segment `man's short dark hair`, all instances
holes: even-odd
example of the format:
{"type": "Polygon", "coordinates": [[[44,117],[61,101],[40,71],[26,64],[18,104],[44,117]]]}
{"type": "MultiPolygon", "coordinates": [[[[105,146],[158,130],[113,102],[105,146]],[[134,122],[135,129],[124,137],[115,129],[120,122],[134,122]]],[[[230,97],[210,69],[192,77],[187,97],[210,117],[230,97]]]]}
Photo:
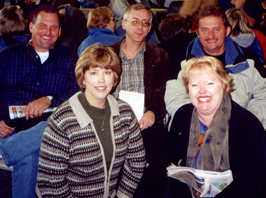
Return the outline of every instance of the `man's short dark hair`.
{"type": "Polygon", "coordinates": [[[207,6],[200,10],[198,15],[197,18],[195,26],[196,26],[196,29],[198,29],[199,25],[200,18],[201,19],[205,17],[211,16],[220,17],[222,19],[225,26],[226,27],[230,26],[226,17],[225,12],[220,6],[215,6],[211,5],[213,6],[207,6]]]}
{"type": "Polygon", "coordinates": [[[35,23],[38,16],[40,12],[44,11],[44,12],[48,13],[57,14],[58,17],[58,21],[60,19],[59,14],[56,8],[57,7],[52,6],[54,5],[46,4],[42,4],[36,8],[30,13],[29,18],[29,22],[34,23],[35,23]]]}

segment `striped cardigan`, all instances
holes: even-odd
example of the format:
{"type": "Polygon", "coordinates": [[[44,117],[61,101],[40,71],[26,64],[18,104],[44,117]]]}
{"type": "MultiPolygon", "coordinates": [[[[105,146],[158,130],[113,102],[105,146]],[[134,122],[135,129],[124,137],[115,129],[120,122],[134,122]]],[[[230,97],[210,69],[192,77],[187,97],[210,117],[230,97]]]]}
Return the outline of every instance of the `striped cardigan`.
{"type": "Polygon", "coordinates": [[[47,197],[66,198],[76,198],[81,197],[92,198],[112,198],[116,196],[120,198],[128,198],[132,197],[142,176],[145,165],[145,152],[143,142],[137,120],[128,104],[116,99],[110,95],[107,98],[111,112],[110,125],[113,144],[113,156],[108,173],[106,165],[103,148],[98,137],[92,120],[83,108],[80,103],[77,96],[80,92],[78,92],[67,101],[60,105],[56,111],[50,117],[44,132],[41,145],[39,161],[38,178],[37,176],[38,187],[43,198],[47,197]]]}

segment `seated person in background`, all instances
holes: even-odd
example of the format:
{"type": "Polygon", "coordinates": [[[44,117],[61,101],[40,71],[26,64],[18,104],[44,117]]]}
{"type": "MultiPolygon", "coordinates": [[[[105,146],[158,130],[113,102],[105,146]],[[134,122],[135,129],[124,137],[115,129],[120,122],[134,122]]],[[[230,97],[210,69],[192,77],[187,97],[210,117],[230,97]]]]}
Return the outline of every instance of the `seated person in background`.
{"type": "MultiPolygon", "coordinates": [[[[266,128],[266,79],[262,78],[262,77],[256,68],[258,68],[263,76],[266,77],[266,70],[260,61],[250,55],[246,49],[242,48],[234,42],[232,40],[229,36],[231,28],[227,21],[224,11],[218,7],[207,7],[200,12],[196,22],[197,32],[197,37],[188,45],[186,53],[186,59],[181,64],[181,70],[183,64],[192,57],[200,57],[206,55],[212,56],[218,58],[225,66],[225,68],[229,75],[234,81],[235,89],[231,94],[234,101],[254,114],[263,124],[264,128],[266,128]]],[[[178,78],[176,79],[167,81],[166,87],[165,98],[166,108],[169,114],[173,117],[176,111],[185,104],[190,103],[190,100],[186,92],[179,73],[178,78]]]]}
{"type": "Polygon", "coordinates": [[[121,26],[121,24],[124,13],[129,5],[130,5],[127,0],[111,0],[110,2],[110,6],[114,14],[115,20],[117,22],[116,27],[121,26]]]}
{"type": "Polygon", "coordinates": [[[236,8],[240,9],[247,19],[248,23],[250,27],[256,27],[261,20],[263,11],[263,6],[262,8],[261,0],[218,0],[220,6],[225,10],[229,9],[230,8],[236,8]]]}
{"type": "Polygon", "coordinates": [[[69,50],[59,45],[55,45],[61,30],[57,10],[53,6],[47,5],[43,5],[34,10],[30,18],[29,29],[31,33],[31,40],[26,44],[17,45],[9,48],[0,53],[0,105],[1,109],[0,114],[0,152],[6,165],[13,166],[12,179],[12,192],[13,198],[31,198],[35,196],[35,188],[37,176],[38,156],[43,130],[46,122],[39,122],[48,118],[42,113],[49,108],[57,106],[67,99],[79,89],[75,80],[74,69],[76,60],[74,59],[69,50]],[[10,124],[9,120],[8,107],[11,105],[25,105],[24,111],[26,118],[22,122],[17,122],[10,124]],[[22,131],[27,125],[28,129],[22,131]],[[5,110],[7,113],[2,115],[5,110]]]}
{"type": "Polygon", "coordinates": [[[14,5],[10,5],[5,7],[0,10],[0,52],[4,50],[6,48],[10,46],[15,45],[19,43],[25,43],[29,40],[29,36],[26,32],[26,20],[24,16],[23,10],[19,7],[14,5]]]}
{"type": "Polygon", "coordinates": [[[19,2],[15,3],[20,6],[23,10],[27,18],[28,17],[29,17],[31,12],[39,6],[43,4],[50,4],[50,1],[52,0],[16,0],[19,2]]]}
{"type": "Polygon", "coordinates": [[[77,0],[75,1],[79,2],[81,8],[95,8],[104,6],[108,6],[110,4],[110,0],[77,0]]]}
{"type": "Polygon", "coordinates": [[[89,46],[93,44],[98,42],[101,43],[106,46],[110,45],[121,40],[123,38],[114,34],[115,25],[114,18],[111,8],[107,7],[99,7],[89,11],[88,16],[87,22],[88,36],[83,40],[78,48],[78,56],[89,46]]]}
{"type": "Polygon", "coordinates": [[[256,36],[252,29],[248,26],[248,23],[246,18],[240,9],[234,8],[228,8],[225,13],[228,21],[232,29],[230,34],[230,38],[236,42],[236,43],[242,47],[246,48],[252,52],[259,57],[259,59],[261,62],[261,64],[264,64],[264,59],[262,49],[256,36]]]}
{"type": "MultiPolygon", "coordinates": [[[[129,6],[138,3],[134,0],[111,0],[111,7],[115,17],[116,25],[115,33],[120,36],[124,37],[126,33],[122,27],[121,23],[122,23],[123,16],[125,12],[128,8],[129,6]]],[[[146,39],[147,39],[148,42],[152,42],[156,44],[159,44],[160,42],[157,35],[156,31],[153,27],[149,32],[146,39]]],[[[141,3],[139,0],[138,2],[150,8],[149,2],[146,1],[148,0],[141,0],[141,3]]]]}
{"type": "Polygon", "coordinates": [[[133,4],[128,9],[123,16],[122,26],[126,33],[124,40],[116,43],[112,45],[116,53],[120,56],[122,69],[121,79],[113,93],[114,97],[119,97],[120,91],[136,92],[143,95],[144,99],[144,105],[140,106],[143,110],[143,114],[139,119],[139,123],[144,143],[146,154],[146,160],[148,164],[144,172],[144,175],[135,195],[137,197],[150,197],[154,198],[159,197],[161,183],[161,179],[164,178],[165,170],[164,166],[167,149],[167,130],[164,124],[164,119],[166,112],[164,101],[165,84],[167,79],[168,59],[168,55],[164,50],[153,43],[147,42],[146,39],[148,33],[151,29],[152,23],[152,14],[151,10],[142,4],[133,4]]]}
{"type": "MultiPolygon", "coordinates": [[[[265,6],[264,10],[265,10],[262,16],[262,18],[259,24],[258,28],[265,36],[266,34],[266,6],[265,6]]],[[[264,0],[265,2],[266,2],[266,0],[264,0]]],[[[266,3],[264,4],[266,5],[266,3]]]]}
{"type": "Polygon", "coordinates": [[[11,5],[15,5],[16,4],[16,0],[12,0],[4,1],[6,0],[1,0],[0,3],[0,9],[1,9],[5,6],[5,2],[11,3],[9,4],[11,5]]]}
{"type": "Polygon", "coordinates": [[[80,5],[81,8],[95,8],[99,6],[96,0],[77,0],[77,1],[80,5]]]}
{"type": "MultiPolygon", "coordinates": [[[[265,34],[259,29],[253,29],[254,34],[255,32],[256,38],[257,38],[261,48],[262,48],[264,60],[264,68],[266,64],[266,34],[265,34]]],[[[265,17],[266,17],[266,13],[265,12],[265,17]]],[[[266,21],[266,20],[265,18],[265,23],[266,21]]]]}
{"type": "MultiPolygon", "coordinates": [[[[184,85],[192,103],[183,106],[176,112],[171,127],[170,134],[170,145],[171,163],[175,163],[181,166],[185,166],[205,170],[222,172],[230,169],[232,173],[233,181],[221,192],[214,198],[231,198],[240,197],[242,198],[261,197],[265,187],[265,171],[266,163],[265,134],[263,126],[260,122],[254,115],[231,100],[230,93],[233,88],[231,79],[226,72],[222,63],[214,57],[206,56],[199,58],[192,58],[187,61],[182,72],[182,77],[184,85]]],[[[166,198],[178,197],[183,198],[191,197],[190,193],[180,193],[185,192],[189,189],[181,182],[169,178],[170,188],[169,192],[174,194],[166,198]]]]}
{"type": "Polygon", "coordinates": [[[161,38],[160,46],[167,51],[169,57],[168,78],[168,79],[172,79],[177,77],[177,75],[180,70],[180,64],[184,58],[186,54],[185,50],[190,41],[194,39],[197,35],[194,33],[190,33],[191,25],[191,21],[187,18],[185,18],[178,14],[168,14],[165,18],[164,17],[159,25],[159,29],[161,38]]]}
{"type": "Polygon", "coordinates": [[[76,8],[80,8],[80,4],[79,1],[75,0],[50,0],[51,5],[55,6],[53,7],[58,7],[62,5],[69,5],[76,8]]]}
{"type": "Polygon", "coordinates": [[[50,117],[43,136],[40,152],[38,176],[38,186],[43,198],[48,197],[105,197],[132,198],[143,173],[145,165],[145,151],[140,131],[137,120],[129,105],[122,101],[114,98],[110,93],[119,80],[121,72],[120,62],[118,57],[115,53],[112,48],[104,46],[98,43],[87,47],[81,54],[77,62],[75,71],[77,81],[80,87],[81,91],[72,96],[70,99],[58,107],[56,111],[50,117]]]}
{"type": "Polygon", "coordinates": [[[57,9],[60,15],[61,23],[62,23],[61,28],[61,34],[59,39],[58,42],[62,45],[71,49],[74,54],[78,57],[77,54],[77,50],[81,42],[86,38],[87,34],[87,28],[86,26],[87,20],[83,12],[79,8],[75,7],[68,3],[69,4],[62,4],[58,5],[59,3],[60,2],[64,2],[61,0],[57,0],[59,1],[58,3],[56,2],[53,3],[58,4],[57,9]]]}
{"type": "Polygon", "coordinates": [[[179,11],[179,14],[184,17],[192,17],[199,11],[203,9],[207,6],[213,6],[218,4],[218,1],[216,0],[184,0],[182,5],[179,11]]]}
{"type": "MultiPolygon", "coordinates": [[[[163,0],[164,4],[163,7],[169,9],[170,7],[175,5],[176,6],[179,8],[182,6],[183,2],[184,1],[178,0],[163,0]]],[[[179,9],[176,11],[179,12],[179,9]]],[[[151,2],[154,0],[150,0],[151,2]]]]}

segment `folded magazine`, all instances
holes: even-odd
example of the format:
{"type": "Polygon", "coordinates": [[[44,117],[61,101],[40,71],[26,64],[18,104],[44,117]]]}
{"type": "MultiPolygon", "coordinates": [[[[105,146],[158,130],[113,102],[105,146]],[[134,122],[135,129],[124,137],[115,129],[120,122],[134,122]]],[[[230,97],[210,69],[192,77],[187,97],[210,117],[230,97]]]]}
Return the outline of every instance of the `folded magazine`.
{"type": "Polygon", "coordinates": [[[16,128],[16,132],[20,132],[21,131],[32,127],[39,123],[39,122],[47,120],[50,115],[54,112],[56,108],[49,108],[45,110],[41,116],[33,118],[26,119],[24,110],[25,106],[21,105],[11,105],[13,106],[8,106],[7,113],[8,115],[3,118],[5,119],[3,119],[8,126],[16,128]]]}
{"type": "MultiPolygon", "coordinates": [[[[10,106],[8,107],[9,111],[9,116],[11,120],[12,120],[25,117],[25,115],[24,108],[27,106],[21,105],[12,105],[14,106],[10,106]]],[[[56,108],[50,108],[46,109],[43,113],[49,113],[54,112],[56,108]]]]}
{"type": "Polygon", "coordinates": [[[232,174],[231,170],[224,171],[224,172],[208,171],[187,167],[177,166],[173,164],[171,164],[171,165],[167,167],[167,172],[168,176],[172,178],[177,179],[182,182],[187,184],[192,194],[192,197],[214,197],[229,185],[233,180],[232,174]]]}

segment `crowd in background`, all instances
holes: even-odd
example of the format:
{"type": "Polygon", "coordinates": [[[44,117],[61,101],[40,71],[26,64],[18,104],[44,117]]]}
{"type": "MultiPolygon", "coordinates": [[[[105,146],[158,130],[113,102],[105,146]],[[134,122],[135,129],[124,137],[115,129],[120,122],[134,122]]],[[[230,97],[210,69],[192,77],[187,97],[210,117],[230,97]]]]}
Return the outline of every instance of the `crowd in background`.
{"type": "MultiPolygon", "coordinates": [[[[194,24],[197,13],[206,6],[211,5],[220,5],[224,10],[233,9],[231,8],[239,9],[239,13],[243,15],[245,19],[241,19],[234,17],[234,20],[246,20],[245,22],[241,22],[241,24],[246,23],[246,29],[249,27],[254,32],[252,37],[255,37],[256,43],[259,42],[257,52],[261,60],[265,59],[266,53],[265,44],[266,24],[266,17],[265,10],[266,5],[265,0],[258,0],[254,1],[250,0],[242,1],[242,4],[238,3],[234,4],[234,1],[202,0],[198,1],[190,0],[13,0],[6,2],[2,0],[0,6],[0,7],[4,7],[4,5],[19,5],[22,10],[25,17],[24,21],[27,25],[27,17],[30,11],[40,4],[47,3],[51,4],[57,7],[62,17],[62,33],[60,40],[63,44],[76,50],[80,44],[87,36],[87,28],[91,30],[91,27],[86,26],[88,10],[84,10],[84,8],[93,8],[105,6],[110,7],[116,24],[113,31],[115,35],[122,37],[124,33],[121,27],[121,20],[127,6],[136,3],[141,3],[149,7],[154,9],[153,30],[150,37],[150,41],[160,44],[171,55],[172,54],[171,47],[167,44],[175,45],[170,41],[179,35],[183,38],[179,44],[186,46],[188,41],[192,39],[195,29],[194,24]]],[[[23,34],[23,31],[19,30],[14,33],[7,33],[4,27],[0,32],[2,36],[4,36],[10,34],[23,34]]],[[[232,32],[232,36],[236,35],[235,31],[242,31],[243,34],[243,27],[238,28],[232,32]],[[241,28],[242,30],[236,30],[241,28]]],[[[250,47],[251,44],[243,44],[242,42],[241,46],[246,47],[250,47]]],[[[4,15],[2,20],[7,20],[4,15]]],[[[175,55],[181,54],[176,52],[175,55]]],[[[24,29],[27,33],[27,28],[24,29]]],[[[173,58],[178,60],[178,57],[173,58]]],[[[255,48],[253,43],[253,49],[255,48]]]]}
{"type": "MultiPolygon", "coordinates": [[[[61,62],[66,65],[78,60],[75,72],[79,89],[86,94],[77,94],[70,98],[50,119],[47,126],[46,117],[27,126],[20,125],[13,128],[10,122],[9,129],[18,131],[28,129],[37,123],[38,130],[45,131],[42,145],[38,177],[39,187],[44,195],[48,196],[50,192],[44,189],[51,184],[47,179],[48,172],[57,171],[54,175],[63,175],[59,166],[54,165],[53,159],[63,166],[67,164],[63,159],[57,160],[56,154],[47,155],[51,150],[68,155],[64,148],[66,136],[60,130],[60,126],[70,133],[78,133],[77,141],[82,141],[82,127],[73,127],[73,121],[66,119],[69,115],[78,123],[82,123],[82,116],[86,116],[86,112],[81,116],[69,113],[69,108],[88,108],[87,113],[98,110],[87,106],[94,102],[86,97],[92,89],[89,84],[90,78],[85,76],[86,72],[92,70],[82,61],[93,62],[87,64],[95,64],[96,72],[105,71],[112,72],[112,82],[105,98],[103,107],[107,109],[109,114],[98,112],[90,130],[102,131],[97,115],[108,120],[118,108],[126,108],[122,111],[124,117],[114,119],[114,125],[121,125],[121,129],[113,128],[107,130],[118,134],[115,141],[121,141],[115,168],[110,173],[112,176],[110,192],[114,193],[119,177],[116,168],[123,171],[123,178],[116,196],[111,197],[135,196],[136,198],[175,197],[180,192],[187,196],[187,191],[177,191],[183,188],[170,180],[164,181],[166,164],[176,161],[179,154],[175,149],[178,141],[178,149],[183,152],[181,157],[193,155],[186,150],[192,151],[196,146],[185,144],[197,130],[208,131],[208,126],[217,139],[220,133],[231,134],[239,128],[245,132],[245,141],[254,142],[263,139],[253,151],[259,153],[253,157],[250,150],[244,150],[257,163],[266,156],[261,147],[265,148],[264,136],[259,133],[266,128],[266,112],[264,91],[266,87],[266,0],[260,0],[14,0],[6,1],[2,0],[0,4],[0,66],[1,61],[16,65],[21,60],[27,60],[20,50],[15,51],[12,47],[29,44],[36,50],[38,43],[34,45],[34,34],[38,34],[33,11],[46,4],[54,6],[59,14],[60,28],[56,27],[50,34],[56,34],[54,42],[65,48],[53,48],[54,45],[49,46],[49,55],[38,53],[40,65],[45,64],[52,65],[50,55],[56,63],[61,62]],[[214,92],[220,97],[217,103],[220,107],[213,112],[221,117],[215,117],[215,125],[203,123],[195,124],[200,119],[200,113],[196,116],[194,108],[200,111],[201,107],[194,101],[195,97],[190,93],[196,88],[189,85],[189,78],[197,78],[204,76],[222,80],[220,92],[214,92]],[[133,86],[145,95],[145,106],[149,119],[138,122],[126,104],[117,102],[114,98],[118,97],[120,89],[130,89],[130,79],[134,82],[133,86]],[[204,25],[202,18],[206,19],[206,23],[211,24],[207,19],[214,14],[204,13],[205,9],[216,6],[224,11],[226,19],[219,29],[199,28],[204,25]],[[129,21],[127,8],[136,4],[142,4],[153,11],[149,21],[129,21]],[[127,19],[132,27],[140,26],[144,29],[143,43],[139,46],[134,46],[130,40],[134,40],[127,19]],[[210,31],[209,36],[221,42],[225,46],[221,52],[211,48],[205,31],[210,31]],[[119,133],[123,133],[123,118],[130,124],[129,137],[126,141],[119,133]],[[105,61],[107,56],[115,60],[120,58],[121,66],[116,62],[110,69],[105,61]],[[132,64],[134,66],[140,64],[144,68],[133,71],[124,67],[132,64]],[[248,123],[259,131],[253,139],[248,138],[252,129],[248,123]],[[236,124],[241,117],[247,122],[241,127],[236,124]],[[56,145],[50,142],[53,135],[61,142],[56,145]],[[185,66],[194,71],[198,76],[190,75],[189,71],[184,71],[185,66]],[[184,130],[192,134],[189,138],[178,130],[184,130]],[[165,191],[161,192],[161,181],[164,182],[165,191]],[[216,57],[219,61],[209,57],[201,59],[204,55],[216,57]],[[141,47],[141,51],[133,52],[134,47],[141,47]],[[132,80],[129,74],[135,75],[136,71],[136,78],[132,80]],[[93,60],[93,54],[101,58],[93,60]],[[133,158],[122,161],[128,155],[133,158]],[[210,72],[211,67],[216,67],[214,72],[210,72]],[[127,177],[134,177],[133,183],[127,177]],[[153,181],[153,175],[157,178],[157,182],[153,181]],[[234,122],[230,121],[232,112],[234,122]],[[253,113],[245,112],[242,107],[253,113]],[[169,156],[163,153],[170,151],[169,156]],[[206,63],[207,67],[199,66],[206,63]],[[230,86],[227,91],[224,86],[230,86]],[[146,163],[143,157],[146,153],[146,163]],[[59,122],[65,119],[66,123],[59,122]],[[167,131],[171,134],[166,137],[167,131]],[[65,54],[70,59],[65,59],[65,54]],[[134,154],[134,149],[139,152],[134,154]],[[133,142],[137,139],[137,145],[133,142]],[[135,159],[141,163],[136,163],[135,159]],[[251,63],[247,60],[252,59],[251,63]]],[[[200,159],[209,163],[187,161],[185,165],[198,165],[203,169],[226,170],[230,168],[237,172],[236,168],[237,160],[232,160],[231,155],[235,155],[243,147],[242,143],[232,145],[232,141],[237,142],[238,135],[234,135],[229,141],[218,146],[218,150],[234,148],[232,153],[218,153],[227,160],[218,163],[218,168],[207,160],[212,157],[208,150],[203,150],[204,156],[200,159]]],[[[51,81],[61,90],[60,97],[49,99],[50,95],[45,93],[51,106],[57,106],[67,99],[78,90],[75,80],[70,82],[66,80],[63,86],[51,76],[51,81]]],[[[81,195],[73,179],[73,192],[69,192],[64,185],[60,187],[63,193],[81,195]]],[[[259,167],[250,178],[255,179],[255,175],[264,175],[263,167],[259,167]]],[[[64,72],[73,80],[74,72],[69,65],[64,72]]],[[[219,197],[230,197],[235,191],[230,189],[219,197]]],[[[86,184],[79,182],[86,188],[97,188],[96,183],[86,184]]],[[[110,151],[106,169],[109,169],[112,164],[110,151]]],[[[141,16],[150,16],[140,10],[133,8],[141,16]]],[[[240,182],[231,187],[240,190],[239,185],[246,185],[240,182]]],[[[117,148],[107,145],[104,151],[117,148]]],[[[258,186],[257,193],[266,193],[258,186]]],[[[73,167],[73,172],[78,163],[70,162],[73,167]]],[[[7,96],[3,97],[0,102],[11,96],[12,92],[7,96]]],[[[0,111],[0,122],[4,120],[0,111]]],[[[84,159],[91,159],[86,153],[84,159]]],[[[79,151],[74,151],[75,155],[80,155],[79,151]]],[[[82,178],[73,173],[73,177],[82,178]]],[[[43,134],[39,134],[39,142],[43,134]]],[[[0,132],[1,138],[6,138],[0,132]]],[[[245,159],[241,154],[240,160],[245,159]]],[[[255,183],[251,188],[256,189],[255,183]]],[[[55,188],[51,185],[51,192],[55,188]]],[[[222,17],[218,13],[217,18],[222,17]]]]}

